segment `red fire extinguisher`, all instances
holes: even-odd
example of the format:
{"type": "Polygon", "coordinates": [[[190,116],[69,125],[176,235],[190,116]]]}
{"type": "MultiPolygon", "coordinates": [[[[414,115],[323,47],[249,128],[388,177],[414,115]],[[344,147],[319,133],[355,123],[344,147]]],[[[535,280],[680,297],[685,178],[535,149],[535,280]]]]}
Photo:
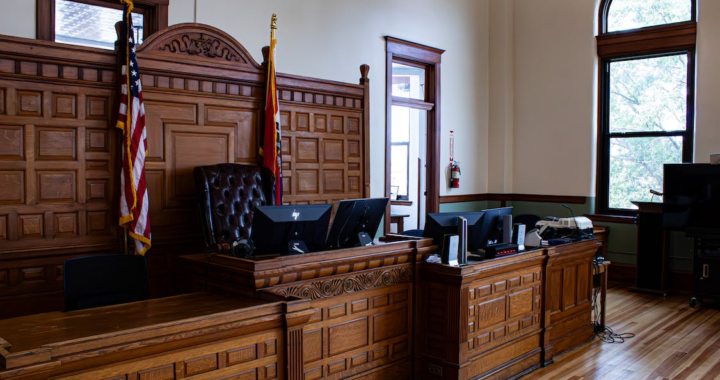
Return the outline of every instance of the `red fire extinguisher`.
{"type": "Polygon", "coordinates": [[[459,188],[460,183],[459,181],[461,172],[458,161],[454,161],[451,163],[450,174],[450,188],[459,188]]]}

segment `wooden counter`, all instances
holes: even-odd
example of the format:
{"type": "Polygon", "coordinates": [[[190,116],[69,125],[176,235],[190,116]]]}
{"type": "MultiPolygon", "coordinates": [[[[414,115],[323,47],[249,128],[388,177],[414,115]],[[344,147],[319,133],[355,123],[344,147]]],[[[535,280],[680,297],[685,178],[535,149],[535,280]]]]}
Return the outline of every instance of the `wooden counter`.
{"type": "Polygon", "coordinates": [[[302,333],[290,336],[288,344],[301,360],[302,365],[290,368],[287,379],[338,379],[342,378],[365,379],[410,379],[412,375],[413,323],[416,273],[420,265],[435,248],[430,239],[403,239],[399,241],[371,246],[294,256],[287,256],[255,261],[224,256],[213,256],[208,264],[205,255],[192,255],[183,257],[191,276],[190,282],[201,288],[207,283],[209,287],[245,294],[261,290],[284,296],[296,296],[311,301],[311,308],[318,310],[302,328],[302,333]]]}
{"type": "Polygon", "coordinates": [[[432,379],[507,379],[551,363],[553,356],[592,338],[591,314],[591,262],[600,244],[596,239],[526,252],[512,256],[479,262],[459,267],[428,263],[421,266],[419,282],[419,312],[416,318],[421,333],[418,334],[417,378],[432,379]]]}
{"type": "Polygon", "coordinates": [[[0,321],[0,379],[82,379],[95,380],[190,379],[197,380],[227,378],[271,380],[276,379],[509,379],[551,362],[554,356],[592,337],[590,296],[592,259],[600,244],[594,239],[456,267],[425,262],[436,248],[429,239],[388,236],[388,242],[373,246],[296,256],[266,258],[258,261],[221,256],[190,255],[184,258],[187,284],[210,291],[128,304],[65,313],[55,312],[0,321]]]}
{"type": "MultiPolygon", "coordinates": [[[[195,379],[215,379],[223,376],[253,374],[252,378],[265,379],[284,378],[284,347],[287,303],[281,301],[203,293],[183,295],[127,304],[64,313],[55,312],[15,318],[0,321],[0,379],[148,379],[177,379],[199,375],[195,379]]],[[[290,302],[297,309],[307,309],[307,302],[290,302]]]]}

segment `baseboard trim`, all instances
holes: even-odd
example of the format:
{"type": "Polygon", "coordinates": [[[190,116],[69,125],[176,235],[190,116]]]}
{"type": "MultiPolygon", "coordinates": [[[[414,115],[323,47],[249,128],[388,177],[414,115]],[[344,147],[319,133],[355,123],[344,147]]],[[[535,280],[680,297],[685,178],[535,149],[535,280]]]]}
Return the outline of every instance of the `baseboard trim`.
{"type": "MultiPolygon", "coordinates": [[[[636,281],[636,266],[631,264],[619,263],[612,263],[609,269],[608,276],[609,281],[626,285],[634,285],[636,281]]],[[[668,290],[683,292],[688,292],[692,291],[692,271],[674,270],[669,270],[669,279],[668,290]]]]}

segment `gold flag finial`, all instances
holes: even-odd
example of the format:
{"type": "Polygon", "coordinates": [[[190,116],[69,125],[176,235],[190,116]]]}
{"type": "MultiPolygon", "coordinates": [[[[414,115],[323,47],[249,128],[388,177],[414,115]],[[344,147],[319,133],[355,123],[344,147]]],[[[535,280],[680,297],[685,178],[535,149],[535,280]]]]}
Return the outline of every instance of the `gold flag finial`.
{"type": "Polygon", "coordinates": [[[276,14],[274,14],[272,15],[271,24],[271,28],[272,30],[276,30],[277,28],[277,18],[276,14]]]}

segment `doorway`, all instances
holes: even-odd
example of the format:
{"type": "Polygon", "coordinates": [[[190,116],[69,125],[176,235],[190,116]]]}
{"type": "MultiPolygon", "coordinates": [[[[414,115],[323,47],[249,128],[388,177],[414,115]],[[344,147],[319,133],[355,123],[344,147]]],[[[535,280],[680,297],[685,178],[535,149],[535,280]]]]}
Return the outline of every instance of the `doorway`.
{"type": "Polygon", "coordinates": [[[385,233],[398,233],[409,230],[424,229],[426,212],[437,212],[439,208],[439,186],[440,172],[439,167],[440,115],[439,111],[440,93],[440,55],[445,51],[390,37],[386,37],[387,59],[386,159],[386,196],[391,199],[385,218],[385,233]]]}

